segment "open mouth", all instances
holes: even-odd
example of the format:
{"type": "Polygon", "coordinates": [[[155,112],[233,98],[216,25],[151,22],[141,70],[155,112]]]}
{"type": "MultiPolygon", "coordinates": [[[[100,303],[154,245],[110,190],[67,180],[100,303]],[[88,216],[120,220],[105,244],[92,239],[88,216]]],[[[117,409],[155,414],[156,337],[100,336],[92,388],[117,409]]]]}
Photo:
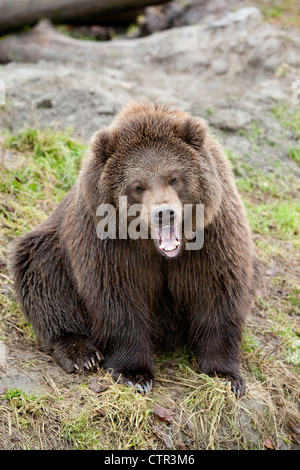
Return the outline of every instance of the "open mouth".
{"type": "Polygon", "coordinates": [[[169,257],[173,257],[177,256],[180,250],[181,246],[181,240],[179,235],[178,226],[174,224],[162,226],[153,229],[154,236],[157,246],[158,250],[166,256],[169,257]]]}

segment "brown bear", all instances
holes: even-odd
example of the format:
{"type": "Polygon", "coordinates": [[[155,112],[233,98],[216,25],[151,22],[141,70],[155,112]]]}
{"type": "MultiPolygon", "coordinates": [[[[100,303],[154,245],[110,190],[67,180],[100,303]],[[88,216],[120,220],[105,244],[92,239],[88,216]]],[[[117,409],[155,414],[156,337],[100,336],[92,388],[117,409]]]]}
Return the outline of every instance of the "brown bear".
{"type": "MultiPolygon", "coordinates": [[[[203,121],[184,112],[157,105],[132,103],[120,113],[110,127],[95,133],[76,183],[47,220],[17,241],[12,263],[16,291],[24,312],[31,323],[43,347],[52,351],[57,362],[68,372],[95,368],[101,363],[113,372],[115,378],[134,386],[142,393],[150,392],[154,381],[153,353],[167,351],[186,345],[195,355],[202,373],[222,377],[231,382],[232,390],[239,396],[244,395],[245,383],[240,373],[239,358],[243,322],[252,302],[254,287],[254,249],[248,222],[228,162],[216,140],[209,134],[203,121]],[[187,249],[189,239],[181,228],[185,221],[184,208],[204,205],[204,240],[199,249],[187,249]],[[120,227],[120,200],[125,201],[126,210],[140,204],[145,210],[139,221],[141,236],[125,236],[120,227]],[[110,219],[117,224],[113,235],[99,233],[99,224],[113,207],[116,213],[110,219]],[[141,231],[147,223],[149,231],[141,231]],[[99,212],[99,207],[108,210],[99,212]]],[[[191,218],[193,230],[197,221],[194,210],[191,218]]],[[[126,221],[128,225],[135,220],[131,214],[126,221]]]]}

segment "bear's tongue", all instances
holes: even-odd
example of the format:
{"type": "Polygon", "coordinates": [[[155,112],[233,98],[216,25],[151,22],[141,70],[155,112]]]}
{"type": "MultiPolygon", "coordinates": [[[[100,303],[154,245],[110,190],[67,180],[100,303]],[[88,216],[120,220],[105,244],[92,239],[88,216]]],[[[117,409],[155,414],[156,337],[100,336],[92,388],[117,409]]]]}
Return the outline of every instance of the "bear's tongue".
{"type": "Polygon", "coordinates": [[[155,237],[159,250],[165,255],[169,257],[173,257],[177,255],[180,247],[180,241],[178,233],[177,225],[168,225],[167,226],[163,226],[154,229],[155,237]]]}

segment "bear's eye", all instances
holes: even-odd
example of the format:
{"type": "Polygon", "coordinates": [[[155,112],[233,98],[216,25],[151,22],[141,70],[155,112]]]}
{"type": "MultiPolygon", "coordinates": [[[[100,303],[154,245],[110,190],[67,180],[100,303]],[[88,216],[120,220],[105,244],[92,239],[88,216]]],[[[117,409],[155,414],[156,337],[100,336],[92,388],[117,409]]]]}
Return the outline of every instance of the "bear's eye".
{"type": "Polygon", "coordinates": [[[177,177],[173,177],[170,181],[169,183],[170,185],[174,185],[178,182],[178,178],[177,177]]]}
{"type": "Polygon", "coordinates": [[[139,194],[142,194],[144,192],[144,188],[138,185],[134,187],[134,191],[139,194]]]}

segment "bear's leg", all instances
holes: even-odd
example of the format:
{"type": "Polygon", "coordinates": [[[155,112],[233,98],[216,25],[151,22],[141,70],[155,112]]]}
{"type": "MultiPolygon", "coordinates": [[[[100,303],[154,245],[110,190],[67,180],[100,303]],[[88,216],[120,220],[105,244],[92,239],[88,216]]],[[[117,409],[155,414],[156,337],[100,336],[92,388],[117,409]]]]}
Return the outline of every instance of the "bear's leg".
{"type": "MultiPolygon", "coordinates": [[[[105,358],[104,367],[112,372],[115,380],[121,383],[126,383],[130,386],[134,386],[140,393],[148,393],[152,389],[154,381],[153,360],[152,346],[147,331],[147,325],[143,324],[139,321],[139,315],[131,312],[121,317],[119,311],[119,320],[118,329],[110,330],[108,320],[105,325],[107,338],[106,345],[103,349],[105,358]]],[[[111,318],[114,316],[110,314],[106,318],[111,318]]]]}
{"type": "Polygon", "coordinates": [[[59,243],[54,231],[36,230],[21,238],[17,245],[13,260],[14,281],[17,294],[26,316],[32,324],[35,332],[42,345],[46,349],[54,352],[54,356],[59,365],[67,372],[74,372],[86,369],[93,369],[102,359],[102,355],[89,339],[89,329],[85,319],[83,307],[68,273],[67,260],[60,248],[59,243]]]}
{"type": "Polygon", "coordinates": [[[241,338],[241,327],[231,320],[224,322],[220,321],[212,324],[208,321],[197,328],[193,327],[193,332],[191,341],[193,349],[197,357],[200,371],[210,376],[216,376],[224,378],[231,383],[231,390],[239,397],[243,396],[245,391],[245,382],[241,375],[240,370],[239,362],[241,338]]]}

